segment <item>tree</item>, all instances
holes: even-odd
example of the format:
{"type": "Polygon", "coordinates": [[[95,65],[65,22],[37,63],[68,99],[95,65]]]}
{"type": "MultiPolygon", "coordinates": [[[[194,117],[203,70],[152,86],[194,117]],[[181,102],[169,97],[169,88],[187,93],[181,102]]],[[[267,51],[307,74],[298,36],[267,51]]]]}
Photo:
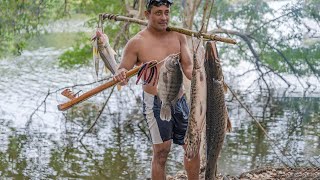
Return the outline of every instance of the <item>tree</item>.
{"type": "Polygon", "coordinates": [[[259,72],[261,79],[268,88],[268,85],[264,78],[270,74],[275,74],[290,86],[292,84],[280,74],[286,72],[294,74],[299,80],[299,76],[310,74],[320,75],[316,69],[319,65],[318,59],[320,54],[319,47],[319,38],[317,33],[320,27],[319,21],[320,15],[316,9],[320,6],[320,2],[314,0],[310,1],[298,1],[285,3],[280,7],[275,7],[271,8],[272,3],[268,3],[264,1],[252,0],[244,3],[240,2],[236,3],[231,3],[227,1],[220,1],[216,3],[212,15],[216,26],[209,31],[213,33],[221,33],[226,34],[234,38],[238,39],[238,46],[230,47],[223,47],[221,51],[225,52],[227,50],[236,52],[236,56],[232,56],[224,57],[237,64],[241,60],[246,60],[255,64],[255,70],[259,72]]]}
{"type": "Polygon", "coordinates": [[[46,1],[42,0],[33,0],[29,1],[21,0],[16,1],[12,0],[3,0],[0,4],[0,57],[11,54],[19,55],[26,46],[26,41],[32,36],[44,31],[41,27],[46,24],[59,17],[55,14],[59,14],[60,8],[58,8],[64,5],[58,0],[50,0],[46,1]]]}

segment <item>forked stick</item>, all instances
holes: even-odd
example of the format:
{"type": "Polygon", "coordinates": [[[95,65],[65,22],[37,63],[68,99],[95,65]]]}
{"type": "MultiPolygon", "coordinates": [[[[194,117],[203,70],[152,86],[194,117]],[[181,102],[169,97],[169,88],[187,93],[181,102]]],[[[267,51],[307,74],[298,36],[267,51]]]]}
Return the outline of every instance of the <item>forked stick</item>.
{"type": "MultiPolygon", "coordinates": [[[[64,111],[81,102],[97,94],[102,91],[119,83],[120,82],[116,80],[116,81],[112,79],[112,80],[109,81],[87,92],[77,97],[72,98],[71,100],[65,103],[61,104],[58,105],[58,109],[61,111],[64,111]]],[[[127,78],[129,78],[137,74],[141,66],[137,66],[126,73],[127,78]]]]}

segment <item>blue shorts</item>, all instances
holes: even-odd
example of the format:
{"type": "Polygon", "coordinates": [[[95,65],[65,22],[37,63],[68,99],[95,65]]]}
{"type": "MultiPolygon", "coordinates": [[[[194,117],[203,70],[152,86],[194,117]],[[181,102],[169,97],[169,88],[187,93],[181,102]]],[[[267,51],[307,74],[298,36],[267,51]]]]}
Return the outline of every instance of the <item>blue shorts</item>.
{"type": "Polygon", "coordinates": [[[143,113],[148,125],[151,136],[152,142],[154,144],[160,144],[168,140],[173,140],[173,143],[180,145],[184,145],[184,139],[188,124],[189,109],[187,105],[185,97],[183,96],[179,99],[175,106],[176,107],[171,107],[171,111],[172,117],[170,121],[162,120],[160,118],[161,101],[158,96],[153,95],[145,92],[143,92],[143,113]]]}

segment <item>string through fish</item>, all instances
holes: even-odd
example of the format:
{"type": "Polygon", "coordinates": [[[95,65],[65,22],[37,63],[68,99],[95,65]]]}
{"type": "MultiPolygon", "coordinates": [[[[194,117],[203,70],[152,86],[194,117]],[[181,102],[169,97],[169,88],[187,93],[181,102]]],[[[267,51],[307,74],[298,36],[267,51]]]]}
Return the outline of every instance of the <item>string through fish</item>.
{"type": "Polygon", "coordinates": [[[158,74],[158,70],[157,65],[160,64],[165,61],[172,57],[177,57],[181,54],[179,53],[175,53],[177,54],[172,54],[168,56],[164,59],[158,62],[157,60],[154,60],[143,64],[139,70],[137,76],[136,84],[138,84],[142,76],[144,77],[143,85],[146,85],[151,83],[153,79],[152,87],[153,85],[154,87],[157,81],[158,74]],[[147,76],[148,72],[150,72],[149,75],[148,74],[147,76]]]}

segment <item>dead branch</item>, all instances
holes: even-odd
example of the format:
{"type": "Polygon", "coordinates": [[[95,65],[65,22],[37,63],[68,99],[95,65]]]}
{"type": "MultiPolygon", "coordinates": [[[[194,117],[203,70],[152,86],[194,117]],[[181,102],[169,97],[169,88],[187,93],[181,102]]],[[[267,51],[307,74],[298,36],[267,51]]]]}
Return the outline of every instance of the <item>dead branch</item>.
{"type": "MultiPolygon", "coordinates": [[[[280,146],[276,143],[274,139],[270,137],[265,129],[261,124],[253,115],[249,110],[248,107],[245,106],[238,97],[238,96],[227,84],[227,86],[229,90],[236,99],[241,106],[249,115],[256,123],[258,127],[262,130],[265,135],[269,140],[271,142],[273,147],[272,148],[271,148],[275,153],[277,155],[275,148],[273,148],[274,147],[275,147],[280,151],[284,158],[285,157],[288,161],[288,162],[292,163],[292,164],[295,168],[295,164],[297,164],[295,160],[293,160],[293,164],[289,158],[287,158],[283,151],[282,152],[280,146]]],[[[282,163],[288,166],[282,159],[278,156],[282,163]]],[[[288,154],[292,157],[294,157],[289,151],[288,154]]]]}
{"type": "Polygon", "coordinates": [[[253,34],[265,26],[280,19],[284,17],[286,17],[297,12],[298,10],[302,10],[301,8],[299,9],[295,9],[287,13],[275,18],[268,21],[257,28],[250,33],[251,36],[253,34]]]}
{"type": "Polygon", "coordinates": [[[119,46],[120,39],[128,28],[129,27],[129,23],[127,21],[122,27],[121,29],[116,36],[114,42],[115,42],[114,45],[114,49],[117,49],[118,44],[119,46]]]}
{"type": "Polygon", "coordinates": [[[26,127],[29,127],[32,121],[33,117],[39,109],[43,106],[45,106],[44,108],[44,112],[46,112],[46,102],[49,96],[52,96],[50,95],[55,94],[65,89],[72,89],[78,87],[88,86],[91,85],[108,80],[109,79],[113,77],[111,76],[109,76],[107,77],[97,81],[84,84],[78,84],[70,86],[63,87],[53,91],[48,90],[48,91],[44,99],[36,108],[31,114],[29,117],[28,121],[26,123],[26,127]]]}
{"type": "Polygon", "coordinates": [[[209,5],[209,1],[211,0],[206,0],[203,8],[203,13],[202,20],[200,32],[204,32],[205,26],[206,28],[207,10],[209,5]]]}
{"type": "Polygon", "coordinates": [[[205,32],[209,31],[208,30],[209,22],[212,12],[214,4],[214,2],[216,1],[212,0],[210,9],[209,14],[207,20],[206,27],[205,28],[205,32]]]}
{"type": "Polygon", "coordinates": [[[90,127],[82,136],[79,140],[80,141],[82,141],[83,137],[92,130],[92,129],[96,124],[102,114],[103,111],[108,103],[110,98],[113,93],[115,86],[113,86],[111,91],[107,99],[99,111],[99,112],[94,122],[90,127]]]}
{"type": "Polygon", "coordinates": [[[196,11],[200,5],[201,1],[202,0],[184,0],[185,4],[183,4],[183,27],[188,29],[192,29],[192,26],[194,18],[196,11]]]}
{"type": "Polygon", "coordinates": [[[282,76],[272,68],[269,66],[265,64],[262,64],[262,66],[268,69],[273,73],[276,75],[287,84],[288,88],[293,84],[290,83],[282,76]]]}

